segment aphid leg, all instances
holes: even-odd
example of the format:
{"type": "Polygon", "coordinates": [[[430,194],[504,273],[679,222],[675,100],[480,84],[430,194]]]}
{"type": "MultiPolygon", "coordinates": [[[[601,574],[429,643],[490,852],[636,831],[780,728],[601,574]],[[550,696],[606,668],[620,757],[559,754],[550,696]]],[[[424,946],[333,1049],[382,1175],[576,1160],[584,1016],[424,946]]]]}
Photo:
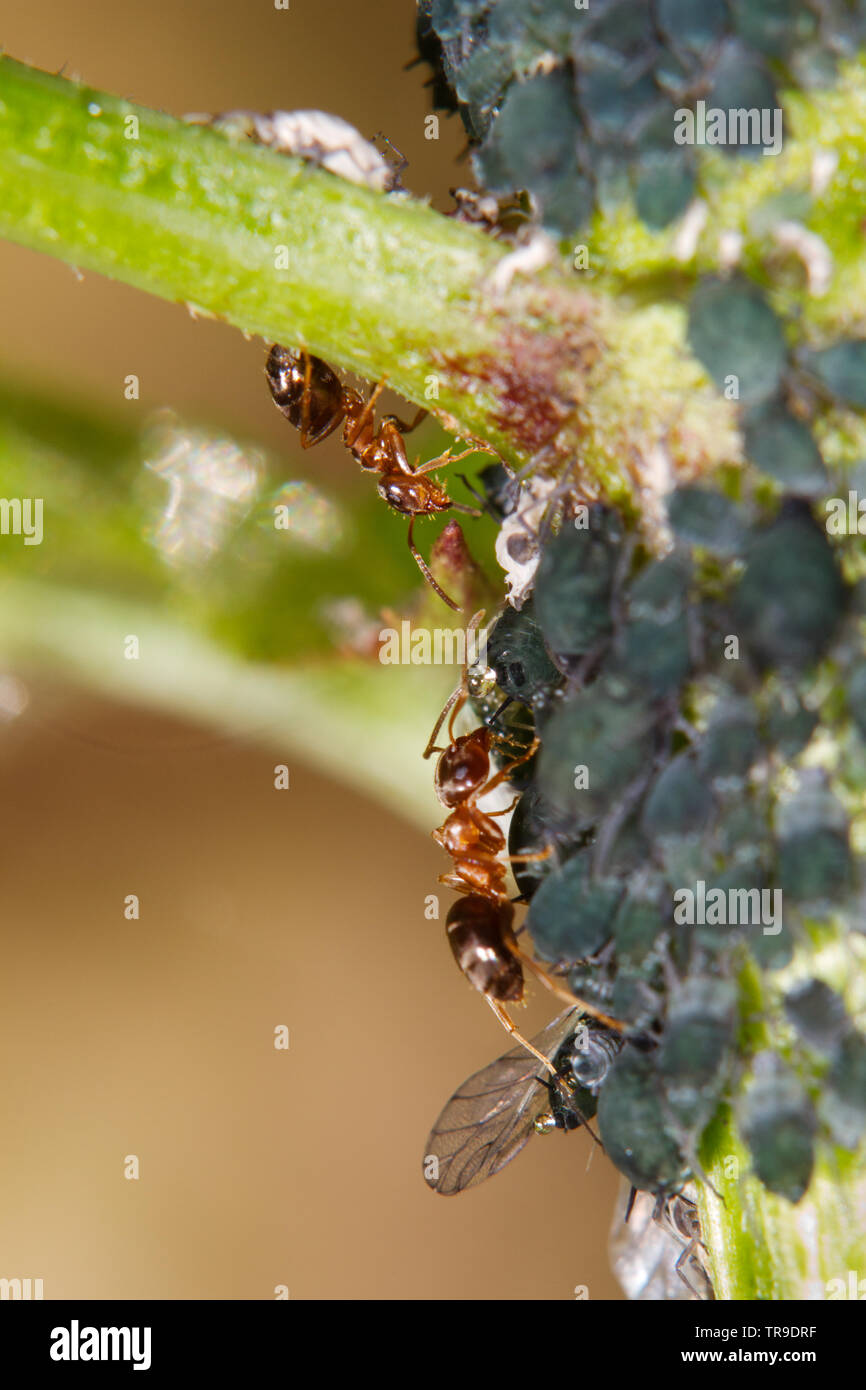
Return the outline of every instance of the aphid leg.
{"type": "Polygon", "coordinates": [[[705,1301],[706,1296],[699,1291],[687,1276],[684,1267],[688,1268],[689,1263],[694,1260],[697,1268],[707,1285],[711,1284],[700,1263],[697,1253],[698,1246],[702,1243],[696,1237],[692,1237],[680,1254],[675,1264],[675,1270],[680,1279],[693,1296],[700,1301],[705,1301]]]}
{"type": "Polygon", "coordinates": [[[532,957],[517,947],[511,947],[512,951],[553,994],[567,1002],[577,1006],[583,1011],[615,1031],[622,1032],[624,1025],[604,1013],[595,1006],[580,998],[560,984],[532,957]]]}
{"type": "Polygon", "coordinates": [[[624,1223],[628,1223],[630,1217],[638,1194],[638,1190],[633,1184],[631,1187],[624,1217],[624,1223]]]}
{"type": "Polygon", "coordinates": [[[484,997],[501,1024],[512,1037],[538,1059],[550,1074],[556,1077],[556,1069],[548,1058],[543,1054],[527,1039],[522,1035],[501,1004],[486,994],[484,997]]]}
{"type": "Polygon", "coordinates": [[[409,548],[422,574],[431,587],[449,608],[456,612],[462,612],[461,607],[445,593],[436,580],[413,540],[413,528],[415,519],[414,515],[410,518],[407,536],[409,548]]]}

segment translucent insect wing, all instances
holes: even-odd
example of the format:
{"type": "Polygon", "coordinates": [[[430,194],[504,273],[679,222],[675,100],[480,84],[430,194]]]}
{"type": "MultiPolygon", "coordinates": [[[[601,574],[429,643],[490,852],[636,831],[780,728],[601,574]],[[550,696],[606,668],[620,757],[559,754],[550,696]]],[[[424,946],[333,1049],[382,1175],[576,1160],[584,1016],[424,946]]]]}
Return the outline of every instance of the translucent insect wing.
{"type": "MultiPolygon", "coordinates": [[[[440,1195],[452,1195],[478,1184],[497,1173],[518,1153],[533,1132],[534,1121],[549,1105],[549,1095],[538,1061],[518,1045],[466,1080],[447,1103],[431,1130],[425,1149],[425,1181],[440,1195]],[[431,1157],[438,1161],[435,1177],[428,1175],[431,1157]]],[[[578,1010],[570,1009],[553,1021],[531,1041],[545,1055],[552,1058],[574,1026],[578,1010]]]]}

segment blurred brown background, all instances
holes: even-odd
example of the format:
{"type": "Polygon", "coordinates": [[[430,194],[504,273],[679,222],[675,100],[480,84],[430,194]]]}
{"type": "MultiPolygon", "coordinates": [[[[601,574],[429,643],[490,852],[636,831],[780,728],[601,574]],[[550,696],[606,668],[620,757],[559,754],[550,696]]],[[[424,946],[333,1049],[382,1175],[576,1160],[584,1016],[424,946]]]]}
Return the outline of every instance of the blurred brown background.
{"type": "MultiPolygon", "coordinates": [[[[593,1299],[619,1297],[605,1254],[616,1176],[580,1135],[533,1140],[510,1168],[477,1191],[444,1201],[427,1192],[419,1170],[428,1127],[456,1084],[509,1045],[484,1005],[457,975],[440,923],[424,921],[423,904],[442,866],[440,852],[421,834],[293,760],[291,792],[272,789],[280,750],[240,746],[194,727],[37,685],[22,716],[0,731],[0,871],[4,967],[0,984],[0,1036],[5,1064],[0,1082],[0,1277],[42,1277],[46,1297],[269,1298],[280,1283],[296,1298],[568,1298],[583,1283],[593,1299]],[[124,920],[123,898],[140,896],[141,920],[124,920]],[[290,1028],[290,1051],[273,1050],[273,1029],[290,1028]],[[140,1157],[140,1181],[124,1179],[125,1155],[140,1157]]],[[[458,121],[442,121],[439,142],[424,141],[425,68],[402,69],[413,53],[411,0],[292,0],[289,11],[232,0],[118,6],[115,0],[44,0],[38,7],[0,6],[0,44],[15,58],[81,75],[90,83],[173,113],[314,106],[339,113],[369,136],[382,129],[408,157],[407,185],[445,208],[448,188],[470,178],[454,161],[464,143],[458,121]]],[[[1,371],[33,377],[48,370],[59,391],[119,411],[169,405],[187,419],[201,418],[297,460],[297,449],[263,388],[261,345],[220,324],[192,321],[183,310],[13,247],[0,245],[1,371]],[[132,371],[142,379],[142,401],[123,402],[123,377],[132,371]]],[[[336,443],[315,465],[347,491],[363,484],[336,443]]],[[[538,1027],[556,1010],[537,996],[521,1023],[538,1027]]],[[[419,748],[438,707],[438,689],[419,724],[419,748]]]]}

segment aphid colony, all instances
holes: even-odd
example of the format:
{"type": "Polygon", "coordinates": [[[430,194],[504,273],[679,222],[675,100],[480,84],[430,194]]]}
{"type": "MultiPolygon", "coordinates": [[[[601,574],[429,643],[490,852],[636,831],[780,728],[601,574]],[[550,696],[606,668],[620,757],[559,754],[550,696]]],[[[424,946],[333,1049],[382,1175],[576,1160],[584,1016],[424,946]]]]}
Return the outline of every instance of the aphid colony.
{"type": "MultiPolygon", "coordinates": [[[[696,1216],[680,1193],[698,1164],[700,1138],[722,1102],[731,1098],[757,1176],[772,1190],[796,1202],[808,1187],[818,1141],[854,1148],[866,1130],[866,1040],[828,985],[807,979],[788,999],[773,984],[773,973],[790,962],[807,923],[853,903],[858,879],[843,802],[829,774],[800,760],[820,719],[841,738],[863,738],[866,724],[856,693],[866,685],[851,592],[829,540],[803,499],[744,492],[738,502],[709,487],[684,486],[670,497],[671,548],[659,559],[615,511],[558,488],[542,513],[531,591],[519,610],[506,604],[488,633],[487,666],[468,670],[437,723],[424,755],[438,751],[434,785],[448,816],[434,837],[454,863],[442,880],[459,893],[445,924],[456,962],[520,1045],[465,1084],[445,1107],[424,1150],[430,1186],[452,1194],[497,1172],[535,1132],[597,1122],[601,1145],[634,1188],[656,1196],[655,1219],[679,1240],[678,1272],[692,1293],[706,1296],[696,1216]],[[767,933],[762,922],[678,924],[672,911],[675,891],[699,882],[736,891],[780,887],[786,904],[783,929],[767,933]],[[771,1009],[790,1027],[784,1060],[773,1049],[749,1058],[737,1052],[739,1014],[735,981],[746,961],[761,972],[771,1009]],[[506,1009],[524,997],[524,967],[572,1008],[535,1040],[524,1039],[506,1009]],[[854,695],[846,708],[818,710],[816,668],[828,658],[840,666],[854,695]],[[581,1084],[560,1050],[586,1033],[605,1061],[590,1086],[581,1084]],[[505,781],[517,789],[509,836],[478,801],[505,781]],[[510,863],[527,913],[525,925],[540,961],[518,942],[505,876],[510,863]],[[467,704],[482,722],[467,734],[456,733],[456,718],[467,704]],[[435,741],[449,712],[447,743],[435,741]]],[[[343,423],[344,442],[361,465],[379,473],[381,494],[411,519],[416,515],[454,505],[426,470],[450,461],[450,451],[415,470],[407,462],[402,436],[410,427],[391,416],[373,421],[380,386],[367,398],[346,388],[319,359],[273,347],[267,375],[277,404],[309,447],[343,423]]],[[[482,473],[486,508],[519,516],[519,495],[503,469],[482,473]]],[[[449,603],[413,548],[424,576],[449,603]]]]}
{"type": "MultiPolygon", "coordinates": [[[[469,1081],[451,1100],[431,1133],[427,1153],[441,1159],[437,1191],[452,1192],[494,1173],[537,1128],[566,1127],[596,1115],[601,1144],[631,1185],[668,1201],[697,1172],[700,1140],[722,1101],[730,1100],[755,1172],[767,1187],[796,1203],[809,1185],[817,1143],[854,1148],[866,1132],[866,1042],[837,991],[810,977],[786,992],[773,982],[816,920],[857,920],[858,871],[838,782],[802,757],[819,720],[841,741],[863,740],[859,705],[816,707],[819,661],[836,662],[845,688],[861,689],[862,649],[849,589],[829,539],[803,501],[757,493],[733,501],[712,489],[688,486],[671,498],[672,547],[657,559],[612,510],[562,494],[545,515],[534,591],[519,612],[506,606],[488,637],[486,671],[468,673],[488,712],[505,706],[533,733],[521,760],[531,771],[513,814],[508,841],[531,938],[550,975],[616,1023],[605,1065],[594,1083],[591,1107],[555,1061],[553,1079],[537,1072],[530,1099],[528,1071],[505,1098],[506,1077],[519,1069],[516,1051],[469,1081]],[[782,888],[785,908],[781,932],[759,920],[678,924],[673,909],[676,888],[701,881],[728,889],[782,888]],[[760,972],[772,1043],[750,1057],[737,1048],[741,1017],[736,981],[745,965],[760,972]]],[[[577,1009],[533,1044],[550,1057],[580,1016],[577,1009]]],[[[863,955],[861,939],[853,929],[845,940],[854,960],[863,955]]]]}

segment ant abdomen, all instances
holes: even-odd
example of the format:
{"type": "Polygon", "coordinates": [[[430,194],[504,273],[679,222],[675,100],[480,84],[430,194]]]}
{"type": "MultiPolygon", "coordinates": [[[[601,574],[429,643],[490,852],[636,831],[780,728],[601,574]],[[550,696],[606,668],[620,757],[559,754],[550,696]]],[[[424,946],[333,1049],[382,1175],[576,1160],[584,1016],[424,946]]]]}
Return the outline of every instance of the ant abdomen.
{"type": "Polygon", "coordinates": [[[509,901],[498,901],[479,895],[469,894],[459,898],[452,906],[446,918],[446,930],[453,953],[460,968],[475,988],[488,998],[500,1002],[519,1002],[523,999],[524,983],[522,964],[510,948],[517,943],[512,928],[514,909],[509,901]]]}
{"type": "Polygon", "coordinates": [[[265,371],[274,402],[293,426],[300,431],[302,447],[308,448],[321,441],[341,423],[345,414],[342,384],[333,370],[320,358],[291,351],[275,343],[269,352],[265,371]]]}

